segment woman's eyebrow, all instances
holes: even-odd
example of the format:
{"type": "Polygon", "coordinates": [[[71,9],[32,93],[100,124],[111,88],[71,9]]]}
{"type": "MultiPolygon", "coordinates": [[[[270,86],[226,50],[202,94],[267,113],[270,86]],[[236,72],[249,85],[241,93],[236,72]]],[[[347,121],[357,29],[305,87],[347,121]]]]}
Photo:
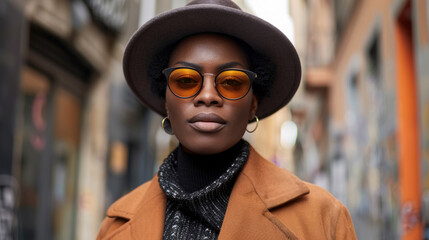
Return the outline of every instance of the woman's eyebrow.
{"type": "Polygon", "coordinates": [[[229,63],[225,63],[217,67],[217,70],[220,71],[224,69],[231,68],[239,66],[243,68],[244,68],[246,67],[242,64],[238,62],[227,62],[229,63]]]}
{"type": "MultiPolygon", "coordinates": [[[[222,64],[217,67],[217,71],[220,71],[224,69],[236,67],[240,67],[244,68],[246,67],[242,64],[234,61],[235,62],[229,62],[222,64]]],[[[202,66],[201,66],[197,64],[192,63],[183,61],[179,61],[175,63],[174,62],[174,66],[178,65],[190,67],[197,69],[198,71],[202,70],[202,66]]]]}
{"type": "Polygon", "coordinates": [[[179,62],[174,63],[174,65],[181,65],[194,68],[198,70],[200,70],[203,68],[200,65],[192,63],[181,61],[177,61],[179,62]]]}

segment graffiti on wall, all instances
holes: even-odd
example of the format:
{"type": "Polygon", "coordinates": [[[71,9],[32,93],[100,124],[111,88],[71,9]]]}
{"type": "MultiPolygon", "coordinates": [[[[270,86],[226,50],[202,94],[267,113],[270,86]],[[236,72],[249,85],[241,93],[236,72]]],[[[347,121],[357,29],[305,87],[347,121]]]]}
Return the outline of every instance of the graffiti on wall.
{"type": "Polygon", "coordinates": [[[376,31],[367,45],[365,53],[357,57],[355,68],[351,70],[347,82],[346,97],[347,103],[346,126],[343,144],[344,155],[347,160],[348,178],[348,205],[354,220],[359,239],[398,239],[397,225],[399,220],[397,168],[396,114],[393,100],[395,96],[394,89],[387,87],[389,79],[384,78],[381,71],[382,61],[380,51],[380,36],[376,31]]]}

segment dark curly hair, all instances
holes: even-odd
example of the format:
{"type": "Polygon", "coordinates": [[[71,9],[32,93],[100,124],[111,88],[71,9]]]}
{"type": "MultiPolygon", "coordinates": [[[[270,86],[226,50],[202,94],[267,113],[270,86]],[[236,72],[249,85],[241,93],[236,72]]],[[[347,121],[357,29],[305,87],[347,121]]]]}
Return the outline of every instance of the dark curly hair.
{"type": "MultiPolygon", "coordinates": [[[[234,40],[244,51],[248,59],[250,70],[256,73],[258,77],[254,81],[252,86],[253,92],[260,100],[270,95],[270,89],[274,81],[275,71],[275,65],[265,57],[252,49],[248,44],[241,40],[234,37],[228,36],[234,40]]],[[[170,45],[157,54],[154,60],[148,65],[148,76],[151,80],[151,91],[159,97],[164,99],[167,85],[167,81],[161,71],[168,67],[168,63],[172,52],[179,41],[174,44],[170,45]]]]}

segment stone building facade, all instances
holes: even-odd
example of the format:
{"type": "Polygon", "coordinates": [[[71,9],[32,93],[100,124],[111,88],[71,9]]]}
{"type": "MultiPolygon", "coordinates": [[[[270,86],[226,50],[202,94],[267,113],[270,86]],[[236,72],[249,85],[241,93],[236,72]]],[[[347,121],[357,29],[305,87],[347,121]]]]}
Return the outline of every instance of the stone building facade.
{"type": "Polygon", "coordinates": [[[106,191],[105,184],[109,175],[106,170],[111,142],[111,133],[109,117],[112,91],[115,81],[123,81],[121,63],[124,47],[130,35],[138,26],[140,2],[132,0],[104,1],[82,0],[7,0],[0,3],[1,98],[0,106],[2,135],[0,142],[2,147],[0,151],[1,164],[0,181],[1,188],[0,206],[1,216],[0,239],[94,239],[105,211],[106,191]]]}

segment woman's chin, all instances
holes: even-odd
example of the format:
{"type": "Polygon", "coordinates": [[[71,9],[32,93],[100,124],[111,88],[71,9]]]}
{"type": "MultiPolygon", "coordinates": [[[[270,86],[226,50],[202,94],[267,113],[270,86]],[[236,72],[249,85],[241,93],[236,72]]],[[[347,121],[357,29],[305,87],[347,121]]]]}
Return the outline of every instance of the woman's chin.
{"type": "Polygon", "coordinates": [[[184,150],[185,151],[192,154],[203,155],[208,155],[217,154],[222,152],[234,146],[238,141],[229,143],[230,142],[222,141],[221,142],[215,141],[209,141],[206,139],[197,139],[191,143],[181,142],[182,146],[184,150]]]}

